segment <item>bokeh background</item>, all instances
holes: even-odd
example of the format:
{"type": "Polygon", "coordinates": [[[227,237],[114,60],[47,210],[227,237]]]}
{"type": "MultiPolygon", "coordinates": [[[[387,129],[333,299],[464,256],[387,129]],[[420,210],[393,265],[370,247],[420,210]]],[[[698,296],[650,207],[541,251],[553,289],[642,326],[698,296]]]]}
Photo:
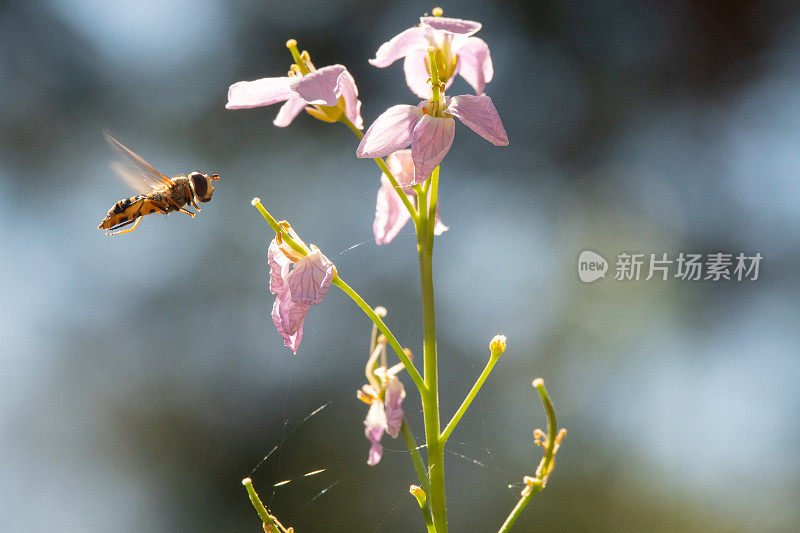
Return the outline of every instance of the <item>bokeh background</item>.
{"type": "MultiPolygon", "coordinates": [[[[409,227],[387,247],[373,244],[371,226],[379,175],[371,162],[354,158],[356,140],[347,129],[301,116],[286,130],[271,126],[278,107],[225,111],[229,83],[285,73],[291,60],[283,42],[295,37],[318,66],[343,62],[358,82],[367,124],[391,104],[417,102],[404,83],[400,62],[382,71],[366,63],[378,47],[435,6],[424,3],[38,0],[11,0],[0,4],[0,296],[0,524],[3,531],[259,531],[261,527],[239,481],[250,475],[274,513],[300,531],[419,532],[419,509],[406,491],[415,478],[401,441],[390,441],[380,466],[368,468],[362,421],[367,408],[354,397],[362,383],[371,323],[336,289],[310,313],[300,354],[292,357],[271,324],[264,256],[271,234],[249,202],[254,195],[335,261],[341,275],[373,304],[389,307],[388,322],[403,343],[419,354],[422,334],[414,237],[409,227]],[[147,217],[135,233],[111,239],[95,228],[108,208],[131,192],[110,174],[106,128],[168,175],[197,169],[222,175],[214,199],[195,220],[179,215],[147,217]]],[[[437,242],[435,259],[443,416],[447,420],[483,367],[492,335],[506,333],[510,347],[447,447],[448,504],[452,531],[495,531],[518,498],[522,476],[533,472],[540,456],[530,432],[546,423],[530,380],[543,376],[568,434],[548,489],[536,497],[518,524],[518,531],[788,531],[800,528],[800,308],[800,188],[800,12],[792,2],[520,2],[442,3],[446,15],[482,21],[496,76],[488,87],[512,143],[496,149],[461,125],[441,173],[441,214],[451,229],[437,242]],[[579,282],[576,257],[586,248],[613,260],[620,251],[761,253],[764,259],[756,282],[579,282]]],[[[409,423],[421,439],[423,420],[407,377],[409,423]]],[[[459,79],[450,94],[469,91],[459,79]]]]}

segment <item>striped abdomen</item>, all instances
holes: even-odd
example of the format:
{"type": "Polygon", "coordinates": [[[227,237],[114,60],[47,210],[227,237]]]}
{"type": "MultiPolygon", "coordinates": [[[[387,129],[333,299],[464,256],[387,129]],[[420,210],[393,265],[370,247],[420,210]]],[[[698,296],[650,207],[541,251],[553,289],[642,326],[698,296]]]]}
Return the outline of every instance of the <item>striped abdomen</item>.
{"type": "Polygon", "coordinates": [[[113,229],[120,225],[128,223],[140,217],[154,212],[165,213],[169,211],[171,206],[163,199],[161,194],[156,194],[152,195],[140,195],[127,198],[116,203],[108,212],[106,216],[99,226],[99,229],[113,229]]]}

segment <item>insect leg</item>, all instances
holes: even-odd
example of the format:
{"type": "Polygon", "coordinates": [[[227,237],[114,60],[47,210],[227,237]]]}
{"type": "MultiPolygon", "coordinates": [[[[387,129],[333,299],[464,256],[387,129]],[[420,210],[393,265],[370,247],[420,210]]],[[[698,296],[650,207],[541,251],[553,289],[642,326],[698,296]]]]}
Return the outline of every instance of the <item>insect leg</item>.
{"type": "MultiPolygon", "coordinates": [[[[107,235],[118,235],[127,233],[135,231],[142,219],[142,217],[138,217],[140,218],[137,218],[133,227],[125,230],[120,231],[113,233],[107,233],[107,235]]],[[[127,225],[133,222],[134,221],[130,221],[128,222],[123,224],[119,226],[116,227],[118,228],[127,225]]]]}
{"type": "Polygon", "coordinates": [[[187,214],[194,218],[195,214],[185,209],[175,202],[175,201],[168,197],[165,197],[167,201],[175,206],[179,212],[182,212],[187,214]]]}

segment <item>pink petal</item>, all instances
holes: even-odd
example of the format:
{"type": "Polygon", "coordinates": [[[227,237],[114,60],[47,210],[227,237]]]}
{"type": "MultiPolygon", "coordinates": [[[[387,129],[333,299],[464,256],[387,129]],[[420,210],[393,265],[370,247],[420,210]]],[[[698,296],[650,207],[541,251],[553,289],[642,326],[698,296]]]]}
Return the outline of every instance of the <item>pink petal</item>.
{"type": "Polygon", "coordinates": [[[308,104],[301,98],[295,96],[284,103],[275,119],[274,119],[273,124],[278,127],[285,127],[291,124],[291,123],[296,117],[308,104]]]}
{"type": "Polygon", "coordinates": [[[419,121],[413,131],[412,152],[415,168],[415,183],[422,183],[440,163],[450,148],[453,142],[455,129],[455,120],[450,118],[431,117],[425,113],[419,121]]]}
{"type": "Polygon", "coordinates": [[[277,295],[273,306],[272,315],[273,321],[279,334],[281,335],[286,345],[296,354],[298,350],[303,334],[303,326],[304,320],[309,308],[309,305],[294,304],[289,297],[289,292],[277,295]]]}
{"type": "Polygon", "coordinates": [[[382,174],[382,185],[378,192],[373,230],[376,244],[381,245],[391,242],[410,218],[410,214],[386,176],[382,174]]]}
{"type": "Polygon", "coordinates": [[[387,157],[386,164],[388,168],[397,181],[399,185],[403,186],[404,190],[407,194],[412,194],[414,190],[410,187],[414,182],[414,164],[410,149],[405,149],[394,152],[387,157]]]}
{"type": "Polygon", "coordinates": [[[390,377],[388,381],[385,393],[385,401],[386,431],[393,438],[397,438],[403,421],[403,411],[401,407],[402,402],[406,394],[402,383],[397,377],[390,377]]]}
{"type": "Polygon", "coordinates": [[[428,16],[430,17],[421,17],[420,20],[424,26],[449,33],[466,36],[472,35],[481,29],[482,25],[478,22],[454,18],[438,17],[428,16]]]}
{"type": "Polygon", "coordinates": [[[295,263],[293,268],[285,280],[291,294],[291,301],[296,304],[311,305],[317,305],[322,301],[327,292],[335,272],[334,264],[324,256],[319,249],[315,249],[295,263]]]}
{"type": "Polygon", "coordinates": [[[460,119],[464,124],[488,141],[498,146],[505,146],[509,144],[508,138],[498,114],[490,98],[485,95],[462,95],[452,98],[445,111],[460,119]]]}
{"type": "Polygon", "coordinates": [[[228,101],[226,105],[226,109],[239,109],[250,108],[269,105],[287,100],[295,96],[289,85],[292,79],[289,77],[277,77],[273,78],[264,78],[253,81],[243,81],[235,83],[230,86],[228,93],[228,101]]]}
{"type": "Polygon", "coordinates": [[[482,94],[487,83],[491,81],[493,77],[493,66],[488,46],[482,39],[475,37],[470,37],[461,42],[463,43],[454,52],[458,55],[459,67],[459,73],[474,89],[477,95],[482,94]]]}
{"type": "Polygon", "coordinates": [[[385,156],[393,152],[407,147],[411,144],[413,131],[423,113],[418,107],[407,105],[397,105],[390,108],[377,118],[366,132],[357,150],[357,156],[361,158],[373,158],[385,156]]]}
{"type": "Polygon", "coordinates": [[[289,290],[284,281],[289,272],[291,261],[281,252],[275,239],[273,239],[268,250],[268,264],[270,268],[270,290],[272,294],[281,294],[289,290]]]}
{"type": "Polygon", "coordinates": [[[346,117],[359,129],[363,129],[363,120],[360,112],[361,106],[361,102],[358,98],[358,91],[354,79],[350,73],[345,69],[340,75],[337,81],[336,93],[344,98],[346,109],[346,117]]]}
{"type": "Polygon", "coordinates": [[[386,428],[386,417],[383,402],[375,401],[371,406],[364,422],[365,426],[365,436],[372,442],[369,454],[368,463],[371,467],[375,465],[381,460],[383,448],[380,441],[386,428]]]}
{"type": "Polygon", "coordinates": [[[332,106],[336,105],[339,96],[336,92],[338,81],[341,74],[347,70],[343,65],[333,65],[324,67],[301,77],[295,77],[290,85],[291,89],[297,93],[303,99],[310,104],[315,104],[332,106]]]}
{"type": "Polygon", "coordinates": [[[376,67],[382,68],[390,65],[399,58],[404,57],[412,50],[419,48],[424,48],[428,46],[428,41],[426,37],[426,31],[419,26],[415,26],[404,31],[394,37],[388,42],[381,45],[376,53],[376,57],[369,60],[370,64],[376,67]]]}
{"type": "Polygon", "coordinates": [[[426,61],[428,54],[426,49],[423,48],[410,51],[406,56],[404,62],[404,70],[406,82],[411,91],[420,98],[427,99],[431,97],[432,91],[430,80],[430,74],[426,65],[426,61]]]}

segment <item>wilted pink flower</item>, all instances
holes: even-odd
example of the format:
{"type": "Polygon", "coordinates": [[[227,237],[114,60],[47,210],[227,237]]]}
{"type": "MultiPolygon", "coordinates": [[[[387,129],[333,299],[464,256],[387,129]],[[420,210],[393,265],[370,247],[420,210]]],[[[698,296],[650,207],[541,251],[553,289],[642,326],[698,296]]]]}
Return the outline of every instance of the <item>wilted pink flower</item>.
{"type": "Polygon", "coordinates": [[[455,131],[455,117],[486,140],[497,146],[507,146],[509,141],[499,116],[490,98],[483,94],[478,96],[462,95],[451,98],[442,96],[442,107],[441,116],[433,116],[429,113],[433,106],[431,100],[421,102],[418,106],[404,105],[393,106],[379,116],[366,132],[357,150],[357,156],[363,158],[373,158],[382,157],[410,146],[414,167],[414,176],[413,183],[422,183],[440,163],[452,145],[455,131]]]}
{"type": "Polygon", "coordinates": [[[287,127],[304,108],[316,117],[327,121],[331,121],[320,116],[333,117],[342,112],[358,129],[363,129],[363,122],[360,112],[361,105],[354,79],[343,65],[326,66],[316,71],[308,60],[306,64],[312,72],[302,76],[298,70],[293,70],[289,76],[259,79],[254,81],[241,81],[229,86],[227,109],[242,109],[269,105],[285,101],[274,121],[274,126],[287,127]],[[338,109],[326,109],[318,106],[338,107],[338,109]]]}
{"type": "Polygon", "coordinates": [[[461,19],[438,17],[420,17],[420,25],[407,29],[379,47],[375,58],[368,61],[375,67],[387,67],[398,59],[405,58],[404,67],[407,85],[419,98],[427,98],[431,96],[429,59],[427,49],[433,46],[436,50],[436,61],[440,78],[447,86],[451,84],[456,74],[460,74],[474,89],[477,95],[483,93],[486,85],[493,78],[493,67],[488,45],[481,39],[473,36],[481,27],[480,23],[461,19]]]}
{"type": "Polygon", "coordinates": [[[359,393],[359,398],[366,402],[371,404],[365,422],[365,434],[371,444],[367,463],[372,467],[379,462],[382,456],[383,448],[380,441],[385,431],[393,438],[397,438],[402,424],[404,414],[401,405],[406,393],[403,384],[395,375],[402,369],[402,363],[388,370],[379,367],[375,372],[381,382],[375,384],[382,389],[382,393],[372,385],[365,385],[359,393]]]}
{"type": "MultiPolygon", "coordinates": [[[[410,219],[410,215],[385,173],[381,177],[381,187],[378,191],[375,216],[373,228],[376,244],[380,245],[389,243],[410,219]]],[[[396,151],[386,158],[386,165],[401,187],[403,193],[413,200],[417,195],[412,186],[414,179],[414,166],[410,149],[396,151]]],[[[438,236],[449,228],[441,222],[437,205],[434,234],[438,236]]]]}
{"type": "Polygon", "coordinates": [[[276,296],[272,312],[272,317],[278,332],[282,337],[286,345],[296,354],[302,338],[304,320],[311,305],[318,305],[323,299],[336,273],[335,266],[320,250],[312,245],[307,256],[302,256],[284,244],[280,244],[277,239],[273,239],[268,250],[268,263],[270,267],[270,291],[276,296]]]}

